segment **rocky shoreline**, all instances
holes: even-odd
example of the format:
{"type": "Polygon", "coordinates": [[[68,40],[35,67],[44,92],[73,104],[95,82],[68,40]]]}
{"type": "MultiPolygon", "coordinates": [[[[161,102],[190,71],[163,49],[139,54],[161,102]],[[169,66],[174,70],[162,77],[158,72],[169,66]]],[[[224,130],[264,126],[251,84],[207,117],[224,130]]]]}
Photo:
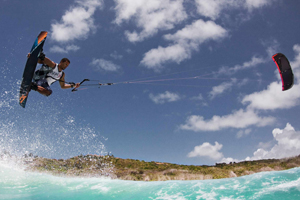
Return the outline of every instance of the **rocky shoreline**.
{"type": "Polygon", "coordinates": [[[224,163],[217,163],[213,166],[177,165],[178,164],[155,162],[147,162],[138,160],[117,158],[111,155],[102,156],[98,155],[82,155],[67,159],[50,159],[29,155],[24,156],[24,164],[27,171],[49,173],[56,176],[79,177],[107,177],[113,179],[139,181],[157,181],[180,180],[195,180],[216,179],[237,177],[265,171],[276,171],[290,169],[296,167],[300,167],[300,156],[290,158],[249,161],[245,161],[237,163],[232,163],[228,164],[224,163]]]}

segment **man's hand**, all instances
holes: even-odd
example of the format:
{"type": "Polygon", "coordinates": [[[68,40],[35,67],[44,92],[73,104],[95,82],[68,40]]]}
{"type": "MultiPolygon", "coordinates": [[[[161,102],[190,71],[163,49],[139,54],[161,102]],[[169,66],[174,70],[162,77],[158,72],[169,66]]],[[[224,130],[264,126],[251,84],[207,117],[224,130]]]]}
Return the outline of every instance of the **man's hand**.
{"type": "Polygon", "coordinates": [[[71,83],[69,83],[71,86],[71,88],[75,88],[73,87],[78,88],[80,85],[80,83],[69,82],[71,83]]]}
{"type": "Polygon", "coordinates": [[[73,82],[69,82],[69,83],[72,89],[73,88],[74,88],[76,84],[73,82]]]}
{"type": "Polygon", "coordinates": [[[45,58],[45,54],[42,52],[41,51],[38,58],[43,61],[45,58]]]}

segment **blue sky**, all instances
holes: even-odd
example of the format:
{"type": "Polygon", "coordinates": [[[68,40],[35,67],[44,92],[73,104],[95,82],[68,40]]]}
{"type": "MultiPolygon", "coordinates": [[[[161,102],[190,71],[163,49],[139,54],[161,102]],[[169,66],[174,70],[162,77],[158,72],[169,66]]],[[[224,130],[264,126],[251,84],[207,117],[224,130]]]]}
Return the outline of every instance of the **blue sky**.
{"type": "Polygon", "coordinates": [[[300,79],[300,18],[299,13],[300,1],[268,0],[185,0],[141,0],[137,1],[125,0],[30,1],[10,0],[1,0],[0,14],[1,36],[0,60],[1,66],[1,92],[0,107],[1,111],[0,148],[18,154],[32,152],[38,155],[53,158],[67,158],[81,154],[104,154],[109,152],[117,157],[154,161],[199,165],[235,161],[293,156],[300,154],[300,128],[299,123],[300,79]],[[57,63],[65,56],[72,61],[66,72],[66,81],[79,82],[86,78],[93,80],[84,85],[112,82],[117,84],[110,86],[82,86],[79,91],[73,93],[69,90],[61,90],[58,83],[52,84],[53,94],[47,98],[35,92],[31,92],[25,110],[18,105],[18,91],[27,55],[36,37],[42,29],[49,32],[44,48],[45,55],[57,63]],[[291,90],[282,92],[280,76],[271,56],[279,52],[284,53],[290,61],[295,75],[295,84],[291,90]]]}

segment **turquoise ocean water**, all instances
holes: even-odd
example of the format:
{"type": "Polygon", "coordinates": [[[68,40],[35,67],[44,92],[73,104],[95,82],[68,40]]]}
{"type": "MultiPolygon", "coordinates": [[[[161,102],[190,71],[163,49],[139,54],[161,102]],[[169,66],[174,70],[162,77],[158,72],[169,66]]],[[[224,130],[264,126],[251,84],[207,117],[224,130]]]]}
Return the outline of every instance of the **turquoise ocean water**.
{"type": "Polygon", "coordinates": [[[88,200],[123,199],[127,200],[152,199],[172,200],[199,199],[221,199],[225,200],[238,199],[291,199],[296,200],[300,199],[300,168],[296,168],[284,171],[274,172],[264,172],[242,177],[217,180],[185,181],[147,182],[140,182],[116,180],[101,178],[72,178],[60,177],[39,173],[27,172],[14,165],[0,162],[0,199],[40,200],[52,199],[55,200],[88,200]]]}

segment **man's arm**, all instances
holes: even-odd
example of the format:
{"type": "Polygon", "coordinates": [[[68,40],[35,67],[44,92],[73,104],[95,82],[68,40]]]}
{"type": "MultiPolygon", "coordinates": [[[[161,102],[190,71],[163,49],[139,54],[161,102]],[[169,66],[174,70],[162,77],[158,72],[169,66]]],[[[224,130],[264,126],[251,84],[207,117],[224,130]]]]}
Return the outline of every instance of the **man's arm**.
{"type": "Polygon", "coordinates": [[[40,64],[44,64],[52,68],[55,68],[56,64],[48,58],[46,57],[45,56],[44,60],[38,59],[38,63],[40,64]]]}
{"type": "Polygon", "coordinates": [[[65,81],[65,73],[62,74],[64,75],[60,78],[59,83],[62,89],[67,89],[75,87],[79,87],[80,85],[81,84],[77,83],[74,85],[70,84],[66,84],[65,81]]]}
{"type": "Polygon", "coordinates": [[[44,64],[52,68],[55,68],[56,64],[51,60],[48,58],[44,56],[46,55],[42,52],[41,52],[39,57],[38,59],[38,63],[40,64],[44,64]]]}

